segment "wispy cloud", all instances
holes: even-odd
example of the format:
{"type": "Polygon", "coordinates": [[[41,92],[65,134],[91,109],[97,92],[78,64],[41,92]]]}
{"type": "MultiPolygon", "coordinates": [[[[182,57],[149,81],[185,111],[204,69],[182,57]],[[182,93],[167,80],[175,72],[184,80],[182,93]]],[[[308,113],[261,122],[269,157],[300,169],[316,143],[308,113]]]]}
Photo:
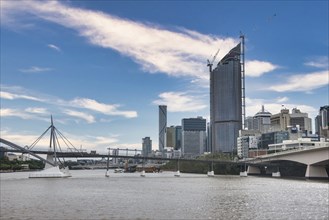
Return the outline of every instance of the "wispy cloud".
{"type": "MultiPolygon", "coordinates": [[[[65,132],[64,136],[69,139],[70,142],[75,148],[80,149],[80,148],[87,150],[96,150],[99,152],[105,153],[107,148],[110,144],[114,144],[118,142],[118,136],[110,134],[107,136],[97,136],[91,135],[77,136],[73,134],[65,132]]],[[[39,134],[34,135],[30,132],[22,131],[18,133],[7,129],[1,128],[0,133],[1,133],[1,137],[7,140],[14,140],[15,144],[17,144],[21,146],[30,145],[41,135],[39,134]]],[[[43,137],[37,144],[34,149],[38,149],[45,150],[49,147],[49,137],[43,137]]],[[[59,140],[60,144],[62,148],[62,150],[66,150],[66,147],[72,147],[71,145],[69,146],[60,139],[59,140]]],[[[129,147],[127,144],[126,148],[129,147]]]]}
{"type": "Polygon", "coordinates": [[[48,44],[47,46],[52,49],[59,52],[62,50],[57,46],[53,44],[48,44]]]}
{"type": "Polygon", "coordinates": [[[106,104],[98,102],[96,100],[85,98],[77,98],[69,102],[72,106],[82,108],[89,109],[98,112],[100,112],[106,115],[112,115],[123,116],[127,118],[132,118],[137,117],[137,112],[135,111],[125,111],[119,110],[117,109],[121,106],[117,104],[106,104]]]}
{"type": "MultiPolygon", "coordinates": [[[[127,118],[134,118],[138,116],[137,111],[131,111],[121,110],[121,104],[112,104],[102,103],[92,99],[86,98],[76,98],[72,100],[65,100],[39,93],[37,96],[28,95],[34,92],[18,87],[1,86],[3,91],[0,91],[0,98],[9,100],[20,99],[25,99],[30,100],[37,101],[46,105],[51,105],[54,111],[60,111],[59,109],[64,108],[68,109],[64,113],[71,116],[80,118],[85,120],[89,123],[95,122],[95,119],[90,112],[91,111],[102,114],[112,116],[121,116],[127,118]],[[88,112],[79,112],[71,108],[77,109],[76,108],[82,109],[88,112]]],[[[32,113],[36,113],[43,114],[47,113],[46,108],[28,107],[25,110],[25,112],[32,113]]]]}
{"type": "Polygon", "coordinates": [[[275,101],[278,103],[283,103],[288,101],[290,99],[287,97],[278,97],[275,101]]]}
{"type": "Polygon", "coordinates": [[[1,108],[0,111],[1,118],[12,117],[20,118],[26,120],[32,120],[45,121],[49,122],[49,114],[46,109],[40,108],[28,108],[24,109],[16,108],[1,108]]]}
{"type": "Polygon", "coordinates": [[[329,78],[329,70],[324,70],[326,71],[320,71],[311,73],[303,74],[298,74],[291,76],[287,78],[286,83],[282,83],[268,87],[267,90],[269,90],[279,92],[289,92],[287,91],[296,92],[301,92],[299,91],[309,92],[313,90],[324,86],[328,86],[329,78]]]}
{"type": "MultiPolygon", "coordinates": [[[[208,74],[206,61],[217,48],[221,48],[217,58],[222,57],[232,48],[238,43],[236,39],[201,34],[195,31],[179,28],[172,30],[166,29],[155,24],[137,22],[96,11],[77,8],[55,1],[47,1],[43,2],[29,1],[18,2],[12,1],[7,1],[2,6],[2,11],[11,11],[7,14],[15,15],[17,19],[29,13],[34,15],[40,18],[75,30],[82,36],[88,39],[91,44],[115,50],[120,53],[131,58],[136,62],[140,64],[144,71],[165,73],[172,76],[186,76],[206,80],[208,79],[208,74]]],[[[252,71],[248,72],[254,77],[259,76],[271,70],[275,69],[275,65],[265,62],[253,60],[249,62],[248,66],[252,71]]]]}
{"type": "Polygon", "coordinates": [[[44,114],[50,115],[50,114],[46,108],[28,107],[30,108],[26,108],[25,111],[26,112],[30,113],[39,114],[46,115],[44,114]]]}
{"type": "Polygon", "coordinates": [[[9,93],[11,92],[0,91],[0,98],[5,99],[13,100],[16,99],[24,99],[36,101],[44,101],[40,98],[27,95],[19,94],[9,93]]]}
{"type": "Polygon", "coordinates": [[[159,99],[153,101],[153,104],[160,105],[167,105],[168,111],[171,112],[196,112],[206,108],[207,106],[202,98],[195,96],[187,95],[186,93],[182,92],[164,92],[159,95],[159,99]]]}
{"type": "Polygon", "coordinates": [[[76,117],[84,120],[88,123],[94,123],[95,121],[95,119],[93,115],[85,113],[86,112],[81,112],[68,109],[64,110],[63,112],[66,114],[70,116],[76,117]]]}
{"type": "Polygon", "coordinates": [[[47,67],[43,67],[34,66],[27,68],[23,69],[19,69],[19,71],[26,73],[33,73],[44,72],[51,71],[52,69],[47,67]]]}
{"type": "Polygon", "coordinates": [[[329,67],[329,60],[328,56],[321,56],[319,57],[315,57],[315,58],[304,63],[304,65],[318,68],[323,68],[328,69],[329,67]]]}
{"type": "Polygon", "coordinates": [[[2,108],[1,107],[0,112],[1,117],[18,117],[24,119],[29,119],[33,118],[33,116],[29,114],[28,114],[24,111],[23,111],[16,109],[6,108],[2,108]]]}

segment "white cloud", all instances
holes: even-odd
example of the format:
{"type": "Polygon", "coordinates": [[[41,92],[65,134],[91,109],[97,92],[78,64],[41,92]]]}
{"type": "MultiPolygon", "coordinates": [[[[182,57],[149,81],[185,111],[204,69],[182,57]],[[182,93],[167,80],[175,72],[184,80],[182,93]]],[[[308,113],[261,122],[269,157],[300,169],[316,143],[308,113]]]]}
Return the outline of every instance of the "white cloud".
{"type": "Polygon", "coordinates": [[[202,97],[193,96],[185,94],[187,93],[181,92],[164,92],[159,95],[159,99],[154,101],[153,103],[157,105],[167,105],[168,111],[171,112],[196,112],[206,108],[207,106],[201,98],[202,97]]]}
{"type": "Polygon", "coordinates": [[[32,73],[45,72],[50,71],[53,69],[46,67],[41,67],[34,66],[24,69],[19,69],[19,71],[26,73],[32,73]]]}
{"type": "MultiPolygon", "coordinates": [[[[62,133],[70,142],[77,150],[81,148],[89,151],[97,149],[98,153],[107,153],[107,148],[110,144],[114,144],[118,142],[117,135],[99,136],[88,135],[78,136],[66,132],[62,133]]],[[[1,128],[0,134],[3,139],[7,140],[12,141],[22,147],[27,145],[29,146],[33,143],[39,138],[41,134],[31,134],[31,132],[20,132],[19,134],[15,132],[1,128]]],[[[42,137],[33,149],[47,150],[49,145],[49,136],[45,135],[43,139],[42,137]]],[[[72,147],[71,145],[67,146],[67,140],[65,143],[59,135],[58,138],[62,151],[66,151],[68,147],[72,147]]]]}
{"type": "MultiPolygon", "coordinates": [[[[95,100],[87,98],[77,98],[69,101],[56,98],[57,97],[51,97],[46,95],[38,94],[38,98],[37,96],[24,95],[25,94],[30,94],[32,92],[19,87],[2,86],[3,91],[0,92],[0,97],[3,99],[13,100],[16,99],[26,99],[40,102],[57,107],[73,108],[78,108],[87,110],[91,110],[106,115],[116,116],[120,116],[128,118],[134,118],[138,116],[137,111],[125,111],[120,109],[121,106],[118,104],[111,104],[101,103],[95,100]],[[47,98],[41,98],[41,96],[45,97],[47,98]],[[15,92],[8,92],[13,91],[15,92]]],[[[67,114],[75,117],[79,117],[85,120],[89,123],[95,122],[95,118],[89,113],[78,112],[71,109],[72,110],[64,112],[67,114]]],[[[48,114],[45,108],[41,108],[27,107],[25,111],[31,113],[48,114]]],[[[54,112],[56,108],[52,108],[53,112],[54,112]]]]}
{"type": "MultiPolygon", "coordinates": [[[[27,132],[16,133],[12,132],[12,131],[1,128],[1,138],[13,142],[18,145],[22,147],[27,146],[25,145],[29,146],[36,141],[41,134],[36,135],[30,134],[25,133],[27,132]]],[[[46,147],[44,146],[49,146],[49,138],[44,138],[39,141],[39,145],[37,146],[41,146],[46,147]]]]}
{"type": "Polygon", "coordinates": [[[265,110],[271,113],[271,114],[275,114],[280,113],[281,109],[286,108],[290,110],[290,112],[293,108],[297,108],[300,109],[302,113],[303,112],[308,113],[310,118],[314,119],[315,115],[317,114],[318,110],[311,106],[290,102],[291,103],[285,102],[281,102],[280,98],[272,99],[274,100],[262,99],[256,99],[246,98],[246,116],[253,116],[261,110],[263,104],[265,109],[265,110]]]}
{"type": "Polygon", "coordinates": [[[42,115],[46,114],[50,114],[49,113],[46,108],[42,108],[28,107],[30,108],[27,108],[26,107],[25,112],[39,114],[44,114],[42,115]]]}
{"type": "Polygon", "coordinates": [[[120,107],[120,105],[114,104],[108,104],[100,103],[95,100],[86,98],[77,98],[71,101],[70,100],[70,104],[75,107],[83,108],[88,109],[108,115],[112,115],[123,116],[127,118],[132,118],[137,117],[137,112],[135,111],[126,111],[118,110],[118,107],[120,107]]]}
{"type": "Polygon", "coordinates": [[[26,113],[26,112],[18,110],[18,109],[2,108],[1,107],[0,112],[1,117],[18,117],[24,119],[31,119],[32,117],[31,115],[26,113]]]}
{"type": "Polygon", "coordinates": [[[304,63],[304,65],[318,68],[324,68],[328,69],[329,67],[329,61],[328,56],[319,56],[321,57],[317,57],[313,60],[309,60],[308,62],[304,63]]]}
{"type": "MultiPolygon", "coordinates": [[[[25,15],[29,13],[41,18],[75,30],[82,36],[88,39],[90,43],[98,46],[115,50],[122,54],[131,58],[141,65],[144,70],[151,72],[160,72],[175,76],[186,76],[199,79],[208,80],[208,70],[206,60],[219,48],[218,60],[222,57],[239,42],[235,39],[201,34],[195,31],[179,28],[174,31],[162,28],[154,24],[132,21],[107,14],[97,11],[75,8],[56,1],[46,1],[42,2],[30,1],[16,2],[7,2],[2,6],[2,10],[12,12],[8,14],[15,15],[18,20],[20,15],[25,15]]],[[[272,63],[253,60],[248,62],[247,65],[250,70],[246,75],[253,76],[259,76],[264,73],[276,69],[272,63]]]]}
{"type": "Polygon", "coordinates": [[[36,120],[45,121],[49,122],[49,118],[41,117],[47,112],[43,112],[46,110],[41,110],[41,108],[37,109],[38,108],[28,108],[24,110],[13,108],[1,108],[0,110],[0,114],[2,118],[7,117],[17,117],[26,120],[36,120]]]}
{"type": "Polygon", "coordinates": [[[28,95],[16,94],[8,92],[0,91],[0,98],[5,99],[13,100],[16,99],[24,99],[36,101],[43,101],[43,100],[37,97],[30,96],[28,95]]]}
{"type": "Polygon", "coordinates": [[[329,70],[324,70],[326,71],[320,71],[311,73],[303,74],[298,74],[291,76],[287,78],[286,83],[277,84],[277,85],[270,86],[265,89],[278,92],[289,92],[287,91],[296,92],[301,92],[299,91],[309,92],[313,90],[324,86],[328,86],[329,78],[329,70]]]}
{"type": "Polygon", "coordinates": [[[66,114],[70,116],[71,116],[83,119],[84,120],[88,123],[94,123],[95,121],[95,117],[90,114],[88,114],[83,112],[75,111],[67,109],[66,110],[62,111],[66,114]]]}
{"type": "Polygon", "coordinates": [[[287,97],[278,97],[276,100],[277,103],[283,103],[288,101],[290,99],[287,97]]]}
{"type": "Polygon", "coordinates": [[[48,44],[47,46],[50,48],[59,52],[62,50],[57,46],[53,44],[48,44]]]}
{"type": "Polygon", "coordinates": [[[246,76],[253,77],[258,77],[264,74],[265,73],[270,72],[278,68],[279,67],[269,62],[254,60],[249,60],[251,61],[246,61],[245,66],[245,72],[246,76]]]}

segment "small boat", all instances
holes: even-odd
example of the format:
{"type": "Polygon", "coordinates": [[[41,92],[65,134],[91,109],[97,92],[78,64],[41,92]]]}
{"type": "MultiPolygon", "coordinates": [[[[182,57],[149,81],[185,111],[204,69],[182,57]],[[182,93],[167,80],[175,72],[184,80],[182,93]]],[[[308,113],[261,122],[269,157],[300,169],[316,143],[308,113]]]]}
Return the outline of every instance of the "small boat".
{"type": "Polygon", "coordinates": [[[211,167],[211,171],[208,171],[207,174],[208,177],[214,177],[215,176],[214,173],[214,169],[213,162],[212,160],[211,167]]]}
{"type": "Polygon", "coordinates": [[[275,178],[281,177],[281,175],[279,171],[275,172],[273,172],[272,175],[272,177],[277,177],[275,178]]]}
{"type": "Polygon", "coordinates": [[[214,177],[215,175],[214,176],[214,171],[212,170],[213,171],[208,171],[207,176],[210,177],[214,177]]]}
{"type": "Polygon", "coordinates": [[[124,171],[124,169],[116,168],[115,170],[114,168],[114,173],[123,173],[124,171]]]}
{"type": "Polygon", "coordinates": [[[240,172],[240,177],[247,177],[248,176],[247,171],[242,171],[244,172],[240,172]]]}
{"type": "Polygon", "coordinates": [[[180,177],[180,171],[179,170],[173,175],[176,177],[180,177]]]}

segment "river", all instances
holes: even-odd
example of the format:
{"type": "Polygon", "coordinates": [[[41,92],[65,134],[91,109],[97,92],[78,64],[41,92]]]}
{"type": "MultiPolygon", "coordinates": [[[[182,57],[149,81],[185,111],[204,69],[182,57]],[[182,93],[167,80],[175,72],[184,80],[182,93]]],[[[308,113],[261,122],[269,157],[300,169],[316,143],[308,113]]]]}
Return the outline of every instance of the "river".
{"type": "Polygon", "coordinates": [[[0,219],[109,219],[226,219],[230,220],[241,219],[294,219],[298,220],[305,219],[329,219],[329,186],[328,182],[281,179],[262,177],[217,176],[213,177],[197,174],[181,174],[181,177],[174,177],[174,172],[169,172],[146,174],[146,178],[140,177],[139,173],[111,173],[109,178],[105,178],[105,170],[73,170],[71,178],[57,179],[28,179],[28,172],[6,173],[0,174],[1,204],[0,219]]]}

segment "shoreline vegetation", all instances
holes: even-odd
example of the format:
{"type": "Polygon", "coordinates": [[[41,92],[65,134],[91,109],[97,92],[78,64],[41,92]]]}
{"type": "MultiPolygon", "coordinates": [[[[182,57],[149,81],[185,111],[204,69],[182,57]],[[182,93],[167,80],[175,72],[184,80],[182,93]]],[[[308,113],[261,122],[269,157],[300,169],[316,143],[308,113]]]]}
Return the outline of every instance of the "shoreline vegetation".
{"type": "Polygon", "coordinates": [[[25,171],[35,171],[44,169],[45,166],[43,162],[38,160],[32,160],[22,161],[14,159],[15,160],[10,161],[7,157],[4,157],[0,159],[0,173],[8,172],[25,171]]]}
{"type": "MultiPolygon", "coordinates": [[[[197,160],[192,162],[186,161],[179,161],[179,168],[180,172],[185,173],[195,173],[202,174],[207,173],[207,172],[212,170],[211,161],[208,163],[202,162],[198,162],[197,160]]],[[[218,164],[214,163],[213,165],[213,169],[216,174],[223,175],[239,175],[240,171],[240,166],[236,164],[218,164]]],[[[202,155],[196,158],[196,159],[205,160],[212,160],[233,161],[236,159],[236,155],[232,154],[218,153],[213,154],[202,155]]],[[[178,170],[178,166],[177,161],[169,161],[169,162],[162,166],[161,169],[163,171],[174,171],[178,170]]]]}

